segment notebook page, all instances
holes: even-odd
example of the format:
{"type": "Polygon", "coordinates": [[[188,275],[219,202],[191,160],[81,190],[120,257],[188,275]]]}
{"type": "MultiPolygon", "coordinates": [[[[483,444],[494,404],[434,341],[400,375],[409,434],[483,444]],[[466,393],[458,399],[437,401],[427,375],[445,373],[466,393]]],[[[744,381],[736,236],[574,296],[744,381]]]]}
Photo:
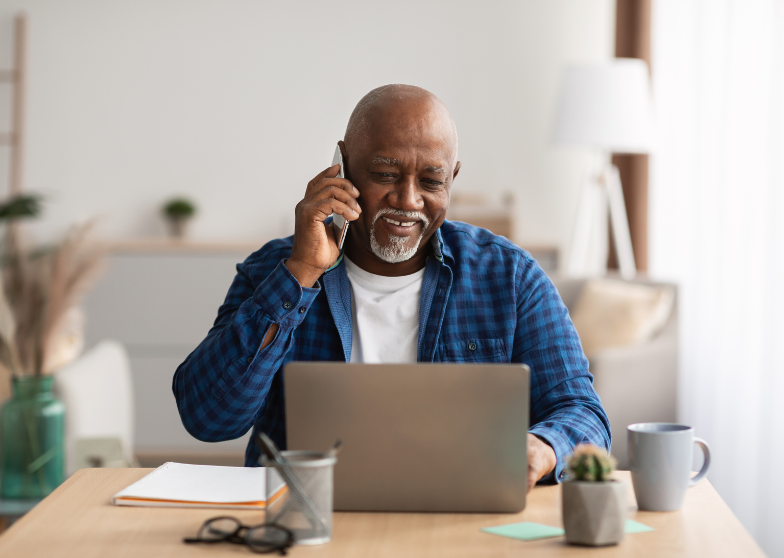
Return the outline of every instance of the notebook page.
{"type": "Polygon", "coordinates": [[[183,464],[170,462],[161,466],[135,483],[115,494],[114,498],[138,498],[190,502],[230,503],[266,501],[266,469],[261,467],[253,468],[183,464]]]}

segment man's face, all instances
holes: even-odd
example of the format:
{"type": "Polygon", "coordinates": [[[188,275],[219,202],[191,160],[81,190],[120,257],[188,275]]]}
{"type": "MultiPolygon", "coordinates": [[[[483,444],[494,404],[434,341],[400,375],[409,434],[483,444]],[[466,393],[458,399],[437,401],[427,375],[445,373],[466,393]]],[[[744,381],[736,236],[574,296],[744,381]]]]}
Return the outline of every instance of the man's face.
{"type": "Polygon", "coordinates": [[[364,257],[375,259],[377,264],[395,264],[408,261],[424,253],[430,238],[443,222],[448,208],[451,185],[460,165],[455,160],[456,145],[451,123],[443,108],[430,101],[423,101],[390,107],[373,117],[366,140],[342,146],[347,162],[347,176],[360,192],[358,200],[363,210],[359,218],[349,228],[352,244],[349,255],[353,260],[364,257]]]}

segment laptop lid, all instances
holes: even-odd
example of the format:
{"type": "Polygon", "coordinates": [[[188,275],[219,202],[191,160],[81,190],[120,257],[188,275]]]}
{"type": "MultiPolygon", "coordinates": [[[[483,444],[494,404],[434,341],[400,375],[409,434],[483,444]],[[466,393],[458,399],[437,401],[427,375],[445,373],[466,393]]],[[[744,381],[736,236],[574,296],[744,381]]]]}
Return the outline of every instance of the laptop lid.
{"type": "Polygon", "coordinates": [[[445,512],[518,512],[524,508],[527,489],[527,435],[529,419],[529,367],[519,364],[353,364],[330,362],[291,362],[284,369],[284,381],[287,445],[289,449],[325,450],[338,438],[344,442],[334,473],[334,510],[445,512]]]}

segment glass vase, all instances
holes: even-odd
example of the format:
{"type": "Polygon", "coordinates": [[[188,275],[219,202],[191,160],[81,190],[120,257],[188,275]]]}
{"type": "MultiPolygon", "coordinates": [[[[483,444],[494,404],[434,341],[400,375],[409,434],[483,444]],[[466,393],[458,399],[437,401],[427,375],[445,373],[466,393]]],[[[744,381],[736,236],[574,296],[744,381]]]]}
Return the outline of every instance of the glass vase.
{"type": "Polygon", "coordinates": [[[53,396],[53,377],[19,377],[12,380],[12,397],[5,402],[0,413],[0,438],[2,462],[0,469],[0,496],[4,499],[37,499],[45,497],[64,480],[64,420],[65,408],[62,402],[53,396]]]}

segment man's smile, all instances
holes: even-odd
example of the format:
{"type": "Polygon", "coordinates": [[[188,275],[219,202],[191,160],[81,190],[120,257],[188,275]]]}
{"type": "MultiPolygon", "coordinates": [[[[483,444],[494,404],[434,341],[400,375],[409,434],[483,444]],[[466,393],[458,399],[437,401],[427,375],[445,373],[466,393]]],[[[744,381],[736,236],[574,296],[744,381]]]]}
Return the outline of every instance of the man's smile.
{"type": "Polygon", "coordinates": [[[417,237],[421,240],[422,235],[429,224],[429,220],[422,212],[416,211],[405,211],[388,208],[379,211],[376,215],[373,221],[372,230],[380,223],[382,229],[386,232],[390,242],[400,244],[403,240],[417,237]]]}
{"type": "Polygon", "coordinates": [[[403,222],[394,220],[386,217],[381,217],[387,222],[397,226],[407,227],[411,227],[419,221],[415,221],[403,222]]]}
{"type": "Polygon", "coordinates": [[[419,225],[423,222],[420,220],[413,220],[409,217],[401,221],[399,216],[395,215],[397,219],[384,215],[380,219],[383,223],[383,227],[389,236],[407,237],[416,235],[421,233],[423,229],[414,225],[419,225]]]}

